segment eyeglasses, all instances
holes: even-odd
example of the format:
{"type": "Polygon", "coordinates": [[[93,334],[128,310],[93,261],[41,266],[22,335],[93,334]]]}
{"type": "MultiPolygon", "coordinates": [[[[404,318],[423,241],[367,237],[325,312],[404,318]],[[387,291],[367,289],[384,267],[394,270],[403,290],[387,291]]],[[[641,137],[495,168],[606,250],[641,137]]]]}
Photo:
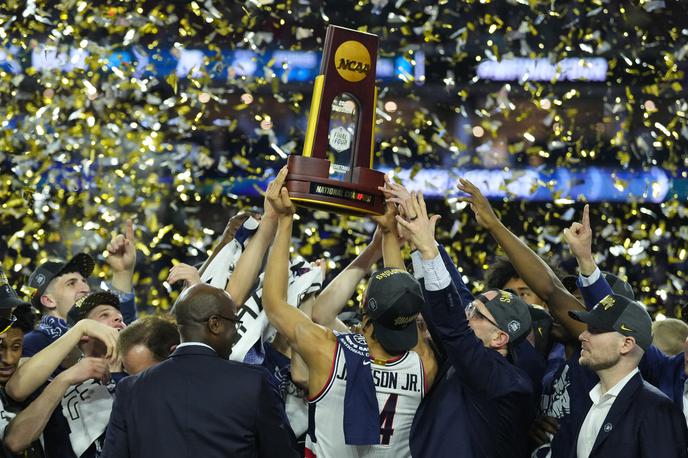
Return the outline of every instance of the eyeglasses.
{"type": "Polygon", "coordinates": [[[487,321],[499,329],[501,328],[491,319],[480,312],[476,305],[474,300],[466,306],[465,309],[466,316],[469,320],[475,317],[477,319],[483,319],[487,321]]]}
{"type": "MultiPolygon", "coordinates": [[[[10,314],[10,316],[6,318],[0,318],[0,336],[8,331],[10,328],[17,320],[16,316],[12,314],[10,314]]],[[[0,337],[0,340],[2,340],[2,337],[0,337]]]]}
{"type": "Polygon", "coordinates": [[[214,317],[225,320],[230,321],[234,323],[235,328],[237,327],[237,323],[241,322],[238,318],[234,317],[228,317],[218,313],[210,315],[207,319],[198,320],[198,322],[207,322],[214,317]]]}

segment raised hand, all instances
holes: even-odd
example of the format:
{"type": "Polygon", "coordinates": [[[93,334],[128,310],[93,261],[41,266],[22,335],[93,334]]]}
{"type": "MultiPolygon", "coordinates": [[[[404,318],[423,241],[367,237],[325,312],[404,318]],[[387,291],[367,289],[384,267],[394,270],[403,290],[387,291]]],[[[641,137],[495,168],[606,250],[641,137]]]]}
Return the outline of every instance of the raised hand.
{"type": "Polygon", "coordinates": [[[547,416],[542,416],[535,419],[532,424],[529,431],[529,435],[536,445],[540,446],[542,444],[551,442],[552,436],[558,432],[559,428],[558,422],[555,418],[547,416]]]}
{"type": "Polygon", "coordinates": [[[107,246],[107,262],[112,269],[113,273],[129,272],[133,272],[135,266],[136,258],[135,237],[132,219],[127,219],[125,227],[125,233],[115,235],[107,246]]]}
{"type": "Polygon", "coordinates": [[[112,327],[91,319],[81,319],[74,327],[81,335],[83,337],[94,338],[102,342],[106,348],[106,358],[114,360],[119,357],[118,350],[118,330],[112,327]]]}
{"type": "Polygon", "coordinates": [[[230,218],[222,234],[221,241],[222,244],[226,244],[230,242],[234,237],[237,231],[251,215],[248,213],[240,213],[230,218]]]}
{"type": "Polygon", "coordinates": [[[173,284],[179,281],[185,281],[186,283],[185,287],[189,287],[193,285],[201,283],[201,280],[199,272],[196,268],[187,264],[181,263],[171,268],[167,280],[168,284],[173,284]]]}
{"type": "Polygon", "coordinates": [[[291,217],[295,212],[294,206],[289,196],[287,189],[283,187],[288,171],[287,167],[285,166],[280,171],[277,176],[268,186],[266,193],[266,199],[279,217],[291,217]]]}
{"type": "Polygon", "coordinates": [[[377,188],[385,194],[386,202],[395,204],[398,206],[397,211],[401,216],[405,216],[409,214],[409,207],[411,204],[412,197],[410,192],[402,185],[397,183],[390,179],[389,175],[385,175],[385,186],[379,187],[377,188]]]}
{"type": "Polygon", "coordinates": [[[94,379],[99,380],[104,383],[108,382],[110,378],[110,374],[108,360],[104,358],[89,357],[85,357],[58,376],[62,378],[70,385],[77,385],[87,380],[94,379]]]}
{"type": "Polygon", "coordinates": [[[434,234],[436,222],[440,219],[439,215],[428,216],[426,205],[422,193],[413,191],[408,206],[408,220],[399,215],[395,216],[397,221],[412,242],[419,251],[424,259],[434,259],[439,253],[436,244],[434,234]]]}
{"type": "Polygon", "coordinates": [[[461,191],[469,195],[469,197],[462,197],[460,200],[468,202],[476,217],[476,220],[480,226],[488,230],[493,229],[499,222],[499,220],[492,208],[487,199],[475,185],[466,179],[460,178],[457,184],[457,188],[461,191]]]}
{"type": "Polygon", "coordinates": [[[388,200],[387,199],[385,209],[385,214],[378,216],[379,215],[371,216],[371,218],[378,226],[378,227],[382,232],[387,233],[391,232],[396,234],[396,225],[397,227],[396,219],[397,211],[395,205],[388,200]]]}
{"type": "Polygon", "coordinates": [[[586,204],[584,208],[581,222],[573,222],[569,228],[564,229],[563,234],[566,241],[569,245],[571,252],[577,259],[581,272],[585,275],[589,275],[594,271],[596,267],[592,253],[592,231],[590,223],[589,210],[589,205],[586,204]]]}

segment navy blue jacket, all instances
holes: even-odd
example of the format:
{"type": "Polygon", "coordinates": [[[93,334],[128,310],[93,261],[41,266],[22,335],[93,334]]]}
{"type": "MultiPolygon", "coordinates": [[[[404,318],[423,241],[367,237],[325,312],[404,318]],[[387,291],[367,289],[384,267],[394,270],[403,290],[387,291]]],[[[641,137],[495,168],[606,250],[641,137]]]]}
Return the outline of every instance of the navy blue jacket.
{"type": "Polygon", "coordinates": [[[212,350],[199,345],[178,348],[170,358],[138,375],[125,378],[119,383],[104,446],[103,457],[164,457],[168,458],[195,457],[296,457],[291,433],[279,410],[279,404],[262,368],[223,359],[212,350]]]}
{"type": "MultiPolygon", "coordinates": [[[[447,288],[439,291],[424,291],[426,305],[422,313],[435,342],[441,347],[446,359],[442,362],[434,386],[421,403],[414,419],[410,442],[412,457],[527,457],[527,430],[533,418],[532,384],[527,375],[498,352],[485,347],[469,327],[460,295],[452,282],[447,288]]],[[[466,290],[461,292],[461,298],[470,296],[470,292],[466,290]]]]}
{"type": "MultiPolygon", "coordinates": [[[[683,414],[670,399],[653,386],[643,380],[638,372],[629,381],[619,394],[606,417],[599,432],[589,458],[621,457],[626,458],[683,458],[688,457],[688,431],[683,414]]],[[[575,431],[580,430],[592,402],[588,395],[587,400],[588,408],[574,419],[575,431]]],[[[578,433],[567,454],[558,455],[553,453],[553,458],[565,457],[576,458],[576,448],[578,433]]]]}

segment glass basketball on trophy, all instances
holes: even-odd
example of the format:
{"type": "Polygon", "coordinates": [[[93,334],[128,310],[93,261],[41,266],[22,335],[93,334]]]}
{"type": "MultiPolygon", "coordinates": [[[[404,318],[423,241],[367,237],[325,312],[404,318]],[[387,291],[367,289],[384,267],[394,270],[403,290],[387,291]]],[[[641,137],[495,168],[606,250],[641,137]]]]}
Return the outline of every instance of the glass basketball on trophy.
{"type": "Polygon", "coordinates": [[[302,155],[289,156],[286,185],[292,199],[297,205],[355,215],[384,214],[384,196],[377,188],[384,185],[384,174],[372,169],[377,90],[375,84],[378,36],[330,25],[327,30],[320,73],[316,78],[302,155]]]}

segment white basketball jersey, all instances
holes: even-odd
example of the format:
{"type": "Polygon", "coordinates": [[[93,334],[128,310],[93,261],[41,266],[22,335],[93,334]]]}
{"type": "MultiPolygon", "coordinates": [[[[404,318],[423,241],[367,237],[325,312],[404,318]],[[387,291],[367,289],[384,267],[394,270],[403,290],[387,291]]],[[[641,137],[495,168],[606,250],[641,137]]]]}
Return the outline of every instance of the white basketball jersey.
{"type": "Polygon", "coordinates": [[[380,416],[380,444],[360,446],[346,444],[344,433],[344,401],[347,382],[344,351],[338,341],[332,372],[323,390],[314,397],[309,399],[310,414],[308,419],[314,424],[309,426],[309,430],[314,430],[315,442],[307,434],[305,458],[370,458],[381,457],[410,458],[409,439],[412,422],[419,404],[425,392],[425,380],[422,362],[418,354],[409,350],[400,357],[381,364],[372,363],[371,366],[380,416]]]}

